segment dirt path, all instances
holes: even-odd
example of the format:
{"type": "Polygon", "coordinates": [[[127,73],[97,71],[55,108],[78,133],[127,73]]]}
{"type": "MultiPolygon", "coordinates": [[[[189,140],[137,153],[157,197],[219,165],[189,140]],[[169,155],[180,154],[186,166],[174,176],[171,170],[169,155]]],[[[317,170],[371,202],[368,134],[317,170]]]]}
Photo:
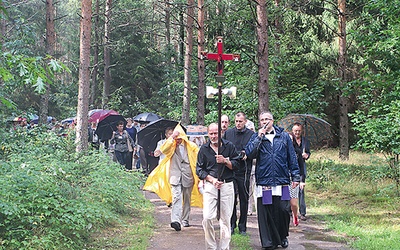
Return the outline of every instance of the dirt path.
{"type": "MultiPolygon", "coordinates": [[[[170,208],[155,194],[150,192],[144,191],[146,197],[156,206],[155,211],[156,227],[154,235],[150,241],[150,247],[147,249],[156,250],[173,250],[177,249],[200,250],[205,250],[204,235],[201,223],[202,221],[202,208],[192,207],[191,213],[190,227],[184,227],[178,232],[170,227],[170,208]]],[[[289,246],[286,250],[345,250],[350,249],[343,243],[338,242],[336,237],[330,232],[323,230],[323,228],[315,223],[311,218],[305,222],[301,221],[299,227],[290,227],[289,236],[289,246]]],[[[262,250],[259,238],[256,215],[248,216],[248,234],[250,237],[251,249],[262,250]]]]}

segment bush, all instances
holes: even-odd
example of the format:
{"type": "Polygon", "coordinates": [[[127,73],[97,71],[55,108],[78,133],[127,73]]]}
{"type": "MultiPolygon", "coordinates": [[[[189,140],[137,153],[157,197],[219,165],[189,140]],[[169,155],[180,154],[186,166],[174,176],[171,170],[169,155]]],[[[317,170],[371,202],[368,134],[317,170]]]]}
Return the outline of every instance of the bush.
{"type": "Polygon", "coordinates": [[[141,175],[134,173],[125,173],[118,164],[111,161],[110,157],[101,152],[94,151],[84,155],[74,153],[75,148],[71,139],[59,137],[52,133],[38,132],[7,133],[2,145],[4,154],[0,155],[0,247],[8,249],[82,249],[86,240],[95,231],[116,221],[119,215],[131,213],[137,199],[133,190],[138,189],[142,183],[141,175]]]}
{"type": "Polygon", "coordinates": [[[348,192],[364,192],[373,193],[370,195],[378,196],[391,197],[395,195],[395,186],[386,184],[389,182],[391,175],[390,169],[385,165],[376,165],[370,166],[340,163],[330,160],[310,160],[307,164],[307,171],[308,175],[307,180],[318,189],[334,191],[345,190],[348,192]],[[360,189],[360,183],[364,183],[365,190],[360,189]]]}

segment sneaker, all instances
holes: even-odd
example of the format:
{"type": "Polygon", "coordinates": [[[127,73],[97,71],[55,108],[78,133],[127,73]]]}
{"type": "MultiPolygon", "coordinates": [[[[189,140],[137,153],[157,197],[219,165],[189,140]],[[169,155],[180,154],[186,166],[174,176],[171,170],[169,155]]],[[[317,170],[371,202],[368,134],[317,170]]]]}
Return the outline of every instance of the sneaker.
{"type": "Polygon", "coordinates": [[[190,225],[188,221],[183,221],[182,223],[183,227],[190,227],[190,225]]]}

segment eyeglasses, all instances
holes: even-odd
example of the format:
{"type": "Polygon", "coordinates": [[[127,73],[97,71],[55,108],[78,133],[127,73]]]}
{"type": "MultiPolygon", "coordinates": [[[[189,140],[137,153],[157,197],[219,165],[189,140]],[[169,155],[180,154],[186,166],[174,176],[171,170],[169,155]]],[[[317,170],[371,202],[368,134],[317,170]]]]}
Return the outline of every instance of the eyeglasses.
{"type": "Polygon", "coordinates": [[[274,119],[268,118],[261,118],[260,121],[271,121],[274,119]]]}

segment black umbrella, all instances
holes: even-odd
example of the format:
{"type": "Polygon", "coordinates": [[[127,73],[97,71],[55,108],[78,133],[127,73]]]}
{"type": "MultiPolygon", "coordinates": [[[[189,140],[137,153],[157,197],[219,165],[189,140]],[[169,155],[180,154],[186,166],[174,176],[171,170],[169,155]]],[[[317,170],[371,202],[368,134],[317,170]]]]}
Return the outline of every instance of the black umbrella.
{"type": "MultiPolygon", "coordinates": [[[[148,149],[149,151],[153,151],[156,147],[159,140],[165,139],[165,129],[171,127],[171,128],[175,128],[177,126],[178,122],[170,120],[163,119],[159,119],[157,120],[152,122],[138,132],[137,136],[138,142],[138,144],[144,148],[148,149]]],[[[183,128],[186,133],[186,130],[183,126],[183,128]]]]}
{"type": "Polygon", "coordinates": [[[112,114],[107,116],[98,122],[97,127],[95,132],[101,140],[106,140],[111,139],[113,131],[117,129],[116,127],[119,121],[123,121],[125,126],[127,122],[126,122],[125,118],[121,115],[117,114],[112,114]]]}
{"type": "Polygon", "coordinates": [[[152,122],[157,120],[162,119],[162,117],[156,114],[152,113],[141,113],[133,118],[133,120],[138,122],[141,123],[147,123],[152,122]]]}
{"type": "Polygon", "coordinates": [[[294,123],[299,123],[303,125],[304,136],[309,140],[311,147],[315,148],[320,146],[323,144],[327,144],[333,137],[331,130],[331,125],[324,120],[316,117],[310,114],[290,114],[278,122],[278,126],[283,127],[286,131],[291,131],[294,123]]]}

